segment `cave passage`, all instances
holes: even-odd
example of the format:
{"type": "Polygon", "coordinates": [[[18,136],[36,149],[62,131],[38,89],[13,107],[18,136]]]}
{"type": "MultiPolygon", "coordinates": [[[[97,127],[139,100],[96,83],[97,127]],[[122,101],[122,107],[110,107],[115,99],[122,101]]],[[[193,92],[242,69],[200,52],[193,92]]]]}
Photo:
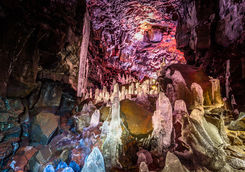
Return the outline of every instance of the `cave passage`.
{"type": "Polygon", "coordinates": [[[17,171],[22,172],[211,172],[245,172],[245,19],[245,2],[241,0],[120,0],[47,0],[37,1],[8,0],[0,2],[0,171],[7,172],[17,171]]]}

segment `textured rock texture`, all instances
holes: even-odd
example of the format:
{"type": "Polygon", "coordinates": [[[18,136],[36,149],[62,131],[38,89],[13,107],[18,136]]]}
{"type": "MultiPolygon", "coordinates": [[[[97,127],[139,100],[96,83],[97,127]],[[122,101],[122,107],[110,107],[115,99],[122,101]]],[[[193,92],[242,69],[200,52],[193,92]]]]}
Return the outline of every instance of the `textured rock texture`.
{"type": "Polygon", "coordinates": [[[151,77],[156,77],[156,72],[162,64],[175,63],[185,63],[183,53],[176,49],[175,35],[177,14],[176,9],[176,1],[152,1],[148,0],[140,1],[128,1],[122,0],[114,1],[90,0],[86,2],[90,14],[92,31],[91,36],[92,38],[89,47],[90,69],[89,67],[90,80],[95,81],[103,85],[110,86],[114,78],[118,78],[118,74],[129,74],[137,78],[142,79],[146,76],[151,77]],[[96,67],[96,71],[92,70],[96,67]]]}
{"type": "Polygon", "coordinates": [[[48,144],[51,138],[54,134],[58,126],[59,122],[59,117],[54,115],[55,114],[42,112],[35,117],[33,124],[32,122],[31,137],[32,141],[38,143],[44,144],[48,144]]]}
{"type": "Polygon", "coordinates": [[[230,71],[231,75],[229,80],[231,89],[234,91],[229,94],[234,94],[238,104],[241,105],[239,109],[244,109],[244,105],[245,85],[244,68],[245,44],[244,40],[245,40],[245,1],[221,0],[210,0],[206,1],[198,0],[190,0],[188,1],[182,0],[179,2],[183,5],[180,5],[178,10],[179,14],[177,30],[176,33],[177,47],[184,51],[187,63],[201,66],[210,76],[219,77],[223,88],[225,84],[226,61],[230,58],[230,71]]]}
{"type": "Polygon", "coordinates": [[[0,56],[1,62],[0,66],[1,70],[0,79],[0,96],[23,97],[27,96],[37,85],[36,80],[37,78],[41,79],[44,78],[61,81],[65,83],[69,83],[76,88],[79,59],[79,48],[82,35],[82,31],[83,15],[85,11],[85,6],[84,1],[75,1],[69,2],[58,0],[60,1],[53,1],[49,0],[42,3],[38,1],[33,2],[27,1],[3,1],[0,5],[1,12],[0,16],[1,24],[0,33],[1,31],[0,42],[0,56]]]}

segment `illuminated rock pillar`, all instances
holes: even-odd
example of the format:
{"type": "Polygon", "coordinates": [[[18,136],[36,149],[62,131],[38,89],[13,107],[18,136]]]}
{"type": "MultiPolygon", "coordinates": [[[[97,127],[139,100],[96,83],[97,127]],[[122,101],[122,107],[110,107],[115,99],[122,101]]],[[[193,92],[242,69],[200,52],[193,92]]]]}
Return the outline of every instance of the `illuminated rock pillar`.
{"type": "Polygon", "coordinates": [[[172,121],[172,107],[170,102],[163,92],[159,92],[159,97],[156,103],[156,112],[155,110],[153,117],[152,115],[153,131],[153,138],[157,139],[156,140],[157,146],[157,151],[160,153],[165,149],[169,147],[171,143],[171,135],[173,126],[172,121]]]}
{"type": "Polygon", "coordinates": [[[121,167],[121,165],[119,161],[120,148],[122,145],[121,137],[122,135],[121,121],[120,114],[120,106],[119,93],[119,89],[118,84],[115,84],[114,87],[113,97],[113,101],[111,115],[111,119],[108,131],[108,133],[102,148],[103,150],[103,155],[105,159],[105,163],[108,170],[109,169],[112,167],[117,167],[115,166],[121,167]]]}
{"type": "Polygon", "coordinates": [[[87,86],[88,68],[88,61],[87,57],[89,41],[90,33],[90,23],[88,11],[86,9],[86,12],[84,16],[83,29],[83,36],[80,51],[80,62],[79,67],[78,82],[77,95],[78,97],[82,97],[86,91],[87,86]]]}

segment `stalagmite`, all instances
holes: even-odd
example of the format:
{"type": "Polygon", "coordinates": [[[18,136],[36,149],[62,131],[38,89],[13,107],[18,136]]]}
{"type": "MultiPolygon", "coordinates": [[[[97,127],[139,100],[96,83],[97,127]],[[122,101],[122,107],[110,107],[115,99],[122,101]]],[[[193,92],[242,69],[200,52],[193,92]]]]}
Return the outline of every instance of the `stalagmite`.
{"type": "MultiPolygon", "coordinates": [[[[171,76],[171,72],[169,68],[166,72],[166,77],[172,80],[173,83],[172,84],[174,88],[174,97],[177,99],[182,99],[186,101],[187,104],[189,102],[187,102],[190,97],[190,91],[187,86],[186,82],[183,77],[181,73],[177,70],[176,69],[172,75],[171,76]]],[[[175,98],[174,100],[172,96],[171,101],[173,104],[175,100],[175,98]]]]}
{"type": "Polygon", "coordinates": [[[95,127],[99,124],[100,118],[100,111],[99,110],[95,110],[91,117],[90,126],[88,127],[95,127]]]}
{"type": "Polygon", "coordinates": [[[109,168],[117,166],[121,167],[121,165],[119,162],[119,151],[122,144],[121,138],[122,132],[120,114],[120,103],[117,90],[118,84],[114,89],[115,93],[114,94],[114,100],[112,105],[111,120],[109,127],[109,131],[107,135],[106,139],[103,145],[103,154],[105,159],[106,167],[109,168]]]}
{"type": "Polygon", "coordinates": [[[165,166],[163,170],[160,172],[189,172],[189,170],[188,170],[182,165],[180,161],[176,155],[170,152],[168,152],[166,157],[165,166]]]}
{"type": "Polygon", "coordinates": [[[191,87],[191,91],[193,96],[194,103],[194,107],[203,107],[204,100],[203,95],[203,91],[200,85],[196,83],[192,83],[191,87]]]}
{"type": "Polygon", "coordinates": [[[87,159],[81,172],[105,172],[105,168],[104,161],[103,157],[100,151],[96,146],[91,153],[89,155],[87,159]]]}
{"type": "Polygon", "coordinates": [[[155,110],[153,117],[152,115],[153,130],[153,134],[152,132],[153,138],[155,138],[157,142],[157,149],[159,153],[161,153],[163,149],[169,147],[171,142],[172,124],[172,107],[170,102],[163,92],[159,92],[159,97],[156,103],[156,112],[155,110]]]}
{"type": "Polygon", "coordinates": [[[166,91],[166,95],[169,99],[172,104],[175,102],[176,98],[176,94],[174,88],[172,84],[168,84],[167,87],[166,91]]]}
{"type": "Polygon", "coordinates": [[[82,96],[85,92],[87,87],[87,83],[88,67],[88,61],[87,56],[88,48],[90,33],[90,22],[88,10],[86,10],[86,12],[84,16],[83,34],[83,36],[80,51],[80,60],[79,69],[78,82],[77,95],[78,97],[82,97],[82,96]]]}
{"type": "Polygon", "coordinates": [[[220,85],[220,81],[217,79],[215,79],[211,77],[210,80],[210,81],[212,85],[212,100],[213,104],[216,104],[223,105],[223,103],[221,95],[220,85]]]}
{"type": "Polygon", "coordinates": [[[188,113],[185,102],[182,100],[176,100],[174,106],[174,111],[178,113],[184,112],[188,113]]]}

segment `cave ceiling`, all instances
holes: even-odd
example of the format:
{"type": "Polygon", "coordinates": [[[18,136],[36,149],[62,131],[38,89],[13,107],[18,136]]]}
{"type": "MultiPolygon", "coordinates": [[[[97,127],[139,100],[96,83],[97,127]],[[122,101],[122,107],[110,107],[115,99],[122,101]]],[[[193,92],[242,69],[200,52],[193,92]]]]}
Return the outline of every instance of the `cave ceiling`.
{"type": "Polygon", "coordinates": [[[183,53],[176,49],[176,44],[175,35],[178,16],[176,10],[178,3],[177,1],[144,1],[140,0],[136,1],[129,1],[121,0],[117,1],[87,0],[87,6],[91,22],[91,37],[89,47],[89,57],[91,60],[93,65],[97,67],[98,71],[102,71],[101,82],[104,85],[109,84],[113,78],[121,78],[117,75],[130,75],[137,79],[142,80],[144,77],[157,78],[157,72],[162,65],[177,63],[186,63],[183,53]]]}

